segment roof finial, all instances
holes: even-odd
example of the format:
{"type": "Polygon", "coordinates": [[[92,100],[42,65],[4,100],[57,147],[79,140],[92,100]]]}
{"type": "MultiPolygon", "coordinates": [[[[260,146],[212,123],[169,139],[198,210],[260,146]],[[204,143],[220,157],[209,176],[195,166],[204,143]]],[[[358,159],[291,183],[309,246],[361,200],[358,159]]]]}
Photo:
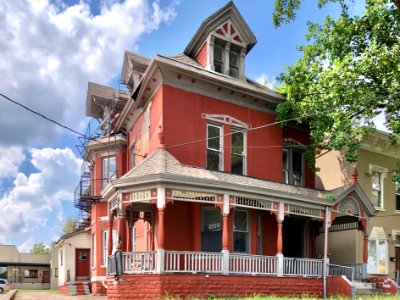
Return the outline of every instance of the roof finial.
{"type": "Polygon", "coordinates": [[[355,166],[352,174],[351,183],[353,185],[358,183],[358,172],[356,167],[355,166]]]}
{"type": "Polygon", "coordinates": [[[164,149],[165,149],[164,139],[165,139],[163,130],[161,125],[159,125],[159,131],[158,135],[160,143],[160,147],[164,149]]]}

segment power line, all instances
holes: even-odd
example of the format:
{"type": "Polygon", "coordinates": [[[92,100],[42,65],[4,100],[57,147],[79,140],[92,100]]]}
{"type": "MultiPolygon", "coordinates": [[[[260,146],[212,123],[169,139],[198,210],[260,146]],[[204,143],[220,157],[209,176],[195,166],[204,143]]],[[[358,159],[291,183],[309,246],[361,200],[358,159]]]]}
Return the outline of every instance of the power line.
{"type": "Polygon", "coordinates": [[[58,122],[26,106],[17,101],[12,99],[5,95],[0,93],[0,97],[1,96],[5,99],[21,107],[26,110],[43,118],[48,121],[53,123],[65,129],[78,135],[82,137],[87,138],[85,135],[69,127],[58,122]]]}

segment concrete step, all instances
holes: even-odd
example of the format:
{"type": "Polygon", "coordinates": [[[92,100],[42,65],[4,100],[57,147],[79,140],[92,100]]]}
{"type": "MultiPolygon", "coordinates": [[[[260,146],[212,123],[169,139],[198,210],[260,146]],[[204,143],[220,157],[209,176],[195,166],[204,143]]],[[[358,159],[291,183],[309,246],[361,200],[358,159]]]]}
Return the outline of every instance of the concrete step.
{"type": "Polygon", "coordinates": [[[356,281],[352,283],[355,287],[356,291],[356,297],[359,296],[365,296],[369,295],[372,296],[381,295],[382,293],[380,289],[378,289],[375,283],[363,282],[358,282],[356,281]]]}

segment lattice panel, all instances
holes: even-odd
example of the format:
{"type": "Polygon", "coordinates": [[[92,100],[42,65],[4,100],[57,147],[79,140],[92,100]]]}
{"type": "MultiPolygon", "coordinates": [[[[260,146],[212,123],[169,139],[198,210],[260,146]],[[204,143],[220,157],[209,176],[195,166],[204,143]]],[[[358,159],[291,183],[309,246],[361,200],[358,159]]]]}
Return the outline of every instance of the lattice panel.
{"type": "Polygon", "coordinates": [[[340,202],[338,206],[338,211],[342,212],[343,213],[352,215],[356,216],[360,216],[360,209],[358,203],[351,197],[347,197],[340,201],[340,202]]]}
{"type": "Polygon", "coordinates": [[[265,210],[272,210],[273,206],[273,202],[265,200],[256,199],[243,197],[239,197],[235,196],[234,199],[234,204],[239,207],[255,208],[265,210]]]}
{"type": "Polygon", "coordinates": [[[202,202],[211,203],[222,202],[223,199],[219,199],[216,194],[198,192],[181,190],[172,190],[171,193],[171,198],[175,200],[182,200],[196,202],[202,202]]]}
{"type": "Polygon", "coordinates": [[[307,207],[295,205],[289,205],[289,214],[293,214],[307,216],[311,217],[322,218],[322,212],[321,210],[307,207]]]}

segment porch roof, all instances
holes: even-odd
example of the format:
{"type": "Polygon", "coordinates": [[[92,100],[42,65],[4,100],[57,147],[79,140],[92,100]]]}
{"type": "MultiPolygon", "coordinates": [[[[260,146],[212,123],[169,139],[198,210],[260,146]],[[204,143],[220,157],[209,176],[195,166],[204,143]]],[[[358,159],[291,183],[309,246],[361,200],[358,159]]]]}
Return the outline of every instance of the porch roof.
{"type": "Polygon", "coordinates": [[[262,193],[266,196],[278,197],[283,199],[296,200],[312,203],[333,206],[335,202],[330,198],[333,192],[323,191],[280,183],[256,178],[225,173],[218,171],[214,171],[198,167],[186,165],[181,163],[171,154],[165,149],[159,148],[137,166],[120,178],[113,180],[110,187],[104,189],[106,195],[114,188],[121,188],[131,184],[133,185],[143,183],[137,180],[131,180],[144,177],[148,178],[152,175],[163,175],[162,179],[171,178],[180,179],[180,181],[186,184],[203,184],[205,188],[209,185],[222,189],[237,190],[262,193]]]}

